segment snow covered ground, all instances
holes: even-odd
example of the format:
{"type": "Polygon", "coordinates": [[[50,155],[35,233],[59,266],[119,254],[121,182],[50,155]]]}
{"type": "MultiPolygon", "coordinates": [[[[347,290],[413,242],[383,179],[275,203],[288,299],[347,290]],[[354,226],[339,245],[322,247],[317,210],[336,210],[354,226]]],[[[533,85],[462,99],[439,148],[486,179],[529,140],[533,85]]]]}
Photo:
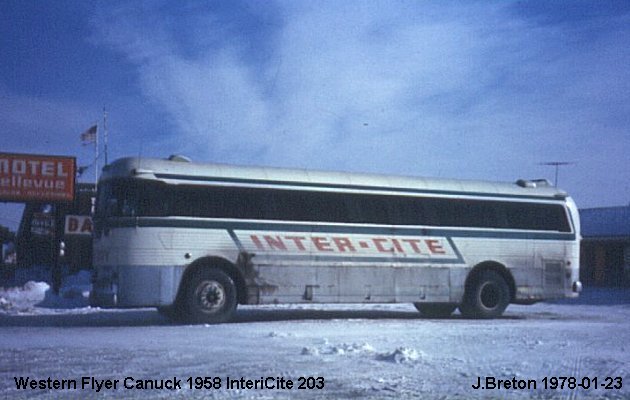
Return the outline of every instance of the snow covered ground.
{"type": "Polygon", "coordinates": [[[588,290],[580,300],[522,306],[511,305],[503,318],[487,321],[462,319],[457,313],[448,319],[424,319],[408,304],[386,305],[331,305],[239,307],[235,323],[209,326],[173,325],[152,309],[108,310],[86,307],[86,275],[67,279],[59,296],[51,295],[47,284],[31,282],[21,287],[0,290],[0,398],[238,398],[271,399],[279,398],[424,399],[512,398],[523,399],[630,399],[630,292],[618,290],[588,290]],[[482,386],[497,385],[499,379],[522,385],[529,384],[529,389],[498,388],[474,389],[480,378],[482,386]],[[36,389],[16,389],[16,381],[19,377],[35,379],[36,389]],[[182,387],[175,389],[139,389],[150,384],[182,387]],[[568,377],[562,390],[554,377],[568,377]],[[274,388],[255,388],[263,384],[274,388]],[[550,389],[556,382],[559,389],[550,389]]]}

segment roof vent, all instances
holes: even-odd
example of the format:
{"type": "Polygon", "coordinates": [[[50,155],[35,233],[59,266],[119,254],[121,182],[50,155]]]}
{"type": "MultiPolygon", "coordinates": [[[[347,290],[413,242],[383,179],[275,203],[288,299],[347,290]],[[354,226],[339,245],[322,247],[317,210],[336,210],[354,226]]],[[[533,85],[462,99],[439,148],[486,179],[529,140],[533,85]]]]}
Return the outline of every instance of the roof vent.
{"type": "Polygon", "coordinates": [[[193,161],[188,157],[182,155],[178,155],[174,154],[175,155],[170,155],[168,158],[169,161],[180,162],[185,162],[189,163],[193,161]]]}
{"type": "Polygon", "coordinates": [[[546,179],[540,179],[530,180],[520,179],[516,181],[516,185],[526,188],[552,187],[551,186],[553,185],[546,179]]]}

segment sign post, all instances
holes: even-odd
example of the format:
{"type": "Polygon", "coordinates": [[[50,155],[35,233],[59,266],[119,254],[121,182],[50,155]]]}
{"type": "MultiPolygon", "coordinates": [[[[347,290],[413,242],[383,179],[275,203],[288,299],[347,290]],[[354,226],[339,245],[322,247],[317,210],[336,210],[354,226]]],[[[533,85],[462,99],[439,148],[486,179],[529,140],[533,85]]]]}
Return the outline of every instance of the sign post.
{"type": "MultiPolygon", "coordinates": [[[[74,201],[76,173],[76,158],[59,156],[10,153],[0,153],[0,201],[19,202],[65,203],[74,201]]],[[[62,233],[59,228],[63,222],[56,206],[52,230],[52,278],[53,290],[58,294],[61,283],[61,267],[59,263],[60,246],[62,233]]]]}

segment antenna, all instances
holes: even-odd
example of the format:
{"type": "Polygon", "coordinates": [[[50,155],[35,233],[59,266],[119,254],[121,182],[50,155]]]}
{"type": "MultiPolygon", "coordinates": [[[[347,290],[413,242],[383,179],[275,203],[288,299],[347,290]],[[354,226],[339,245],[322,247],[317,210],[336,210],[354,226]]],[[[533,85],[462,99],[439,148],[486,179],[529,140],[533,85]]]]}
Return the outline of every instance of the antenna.
{"type": "Polygon", "coordinates": [[[550,166],[554,166],[555,168],[555,173],[554,186],[558,188],[558,183],[559,167],[562,166],[572,165],[576,163],[574,162],[558,161],[551,161],[547,162],[543,162],[538,165],[550,166]]]}

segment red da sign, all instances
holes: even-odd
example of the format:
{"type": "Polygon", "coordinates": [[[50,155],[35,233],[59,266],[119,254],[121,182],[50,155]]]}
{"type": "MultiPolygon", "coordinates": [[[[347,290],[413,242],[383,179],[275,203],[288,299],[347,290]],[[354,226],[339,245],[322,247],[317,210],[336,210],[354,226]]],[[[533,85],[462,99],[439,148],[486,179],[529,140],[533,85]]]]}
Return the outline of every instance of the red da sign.
{"type": "Polygon", "coordinates": [[[91,235],[93,230],[93,224],[91,216],[81,215],[66,215],[65,222],[65,226],[64,233],[67,235],[91,235]]]}

